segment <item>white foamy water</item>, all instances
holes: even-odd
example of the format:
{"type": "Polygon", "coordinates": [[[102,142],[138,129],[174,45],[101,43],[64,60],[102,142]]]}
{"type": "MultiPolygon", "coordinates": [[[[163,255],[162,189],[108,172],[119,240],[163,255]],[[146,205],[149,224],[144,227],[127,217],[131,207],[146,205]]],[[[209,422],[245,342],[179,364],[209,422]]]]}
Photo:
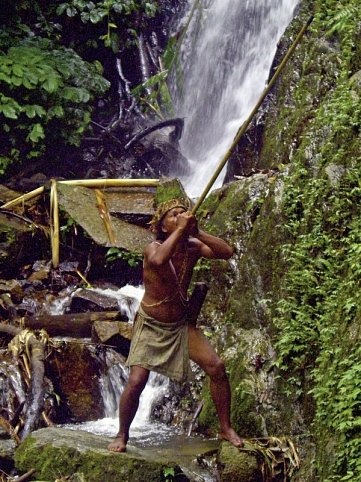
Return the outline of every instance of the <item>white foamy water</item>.
{"type": "MultiPolygon", "coordinates": [[[[178,173],[190,197],[199,196],[231,145],[238,130],[257,102],[266,85],[273,58],[280,38],[293,16],[299,0],[202,0],[202,12],[196,11],[183,46],[184,50],[182,59],[184,74],[184,82],[181,95],[179,88],[175,87],[177,116],[185,117],[185,130],[180,144],[182,152],[189,160],[189,175],[178,173]]],[[[219,188],[224,177],[223,171],[214,186],[219,188]]]]}

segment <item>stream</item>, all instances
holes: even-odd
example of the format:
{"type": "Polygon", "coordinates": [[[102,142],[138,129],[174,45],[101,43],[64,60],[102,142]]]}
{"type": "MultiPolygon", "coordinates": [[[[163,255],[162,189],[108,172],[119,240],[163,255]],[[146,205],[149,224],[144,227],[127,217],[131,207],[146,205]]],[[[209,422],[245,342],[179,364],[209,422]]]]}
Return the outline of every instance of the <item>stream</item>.
{"type": "MultiPolygon", "coordinates": [[[[168,426],[151,419],[152,412],[154,405],[164,397],[170,390],[170,381],[167,377],[151,372],[149,379],[141,396],[137,413],[130,429],[129,445],[150,450],[156,449],[157,454],[177,461],[189,478],[197,482],[210,482],[215,481],[215,467],[211,466],[209,460],[204,460],[203,465],[209,464],[209,467],[204,467],[194,460],[193,453],[200,451],[206,452],[214,450],[218,443],[215,439],[207,439],[197,436],[188,436],[179,426],[168,426]]],[[[120,397],[128,378],[128,371],[118,353],[111,348],[99,354],[96,347],[89,345],[89,349],[92,353],[94,358],[102,357],[98,362],[100,366],[106,367],[100,378],[101,393],[105,417],[97,420],[80,423],[62,424],[63,429],[82,430],[95,434],[114,437],[119,428],[118,413],[118,406],[120,397]]],[[[129,320],[133,320],[143,294],[143,288],[128,285],[118,290],[108,289],[94,289],[100,294],[118,299],[119,310],[127,315],[129,320]]],[[[70,301],[66,299],[61,301],[55,301],[50,308],[54,314],[63,314],[70,301]],[[59,307],[56,313],[54,306],[59,307]]],[[[90,341],[84,338],[84,342],[90,341]]]]}

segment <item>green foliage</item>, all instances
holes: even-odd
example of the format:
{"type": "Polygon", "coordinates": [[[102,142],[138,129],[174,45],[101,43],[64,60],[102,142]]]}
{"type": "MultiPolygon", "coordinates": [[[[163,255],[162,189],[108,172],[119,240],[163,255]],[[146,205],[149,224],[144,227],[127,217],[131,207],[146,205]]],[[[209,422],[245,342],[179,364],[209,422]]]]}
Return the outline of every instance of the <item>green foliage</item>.
{"type": "MultiPolygon", "coordinates": [[[[148,16],[153,17],[157,10],[157,3],[153,2],[129,0],[103,0],[95,2],[86,0],[70,0],[72,1],[60,3],[56,10],[57,15],[61,15],[65,14],[69,17],[79,17],[83,23],[89,23],[93,24],[104,23],[107,32],[99,37],[104,43],[105,47],[111,47],[114,52],[118,52],[120,44],[120,36],[118,32],[119,27],[123,27],[124,18],[130,17],[133,14],[142,11],[148,16]]],[[[128,31],[132,34],[132,28],[128,31]]]]}
{"type": "Polygon", "coordinates": [[[352,27],[353,19],[358,17],[360,13],[359,3],[355,1],[349,1],[347,5],[343,5],[341,1],[338,4],[338,10],[334,15],[334,11],[328,21],[327,27],[328,27],[327,33],[328,37],[335,33],[341,33],[352,32],[352,27]]]}
{"type": "Polygon", "coordinates": [[[154,111],[155,111],[160,118],[164,118],[164,116],[170,116],[174,114],[173,102],[167,85],[168,71],[164,69],[164,71],[159,72],[151,77],[146,81],[132,89],[132,94],[137,98],[139,103],[144,106],[145,110],[149,107],[154,111]],[[151,90],[151,94],[147,94],[147,90],[151,90]]]}
{"type": "MultiPolygon", "coordinates": [[[[360,480],[360,467],[355,456],[361,445],[357,432],[361,423],[361,373],[360,350],[350,342],[351,328],[359,317],[361,272],[360,258],[361,250],[361,222],[358,211],[361,201],[361,174],[359,166],[351,167],[343,171],[343,178],[333,186],[326,177],[313,178],[300,162],[290,179],[284,200],[284,209],[288,219],[285,228],[293,241],[284,248],[284,256],[289,269],[284,279],[282,297],[278,305],[277,325],[281,331],[277,346],[279,355],[277,364],[293,387],[291,392],[301,394],[306,388],[302,381],[311,378],[313,384],[312,393],[316,402],[315,427],[320,435],[326,430],[338,437],[337,457],[330,480],[360,480]]],[[[359,328],[355,338],[355,342],[359,341],[359,328]]],[[[330,152],[326,145],[325,152],[330,152]]]]}
{"type": "Polygon", "coordinates": [[[169,467],[164,469],[163,468],[163,473],[165,480],[170,481],[174,480],[175,474],[175,469],[173,467],[169,467]]]}
{"type": "Polygon", "coordinates": [[[211,266],[212,264],[210,260],[205,258],[202,258],[198,260],[194,268],[194,271],[197,272],[208,272],[211,270],[211,266]]]}
{"type": "MultiPolygon", "coordinates": [[[[4,0],[0,41],[0,174],[10,175],[22,164],[29,163],[37,159],[55,164],[79,145],[90,123],[94,100],[105,93],[110,84],[102,76],[102,66],[98,58],[105,62],[113,55],[107,47],[118,53],[136,45],[139,30],[146,26],[147,19],[154,16],[158,8],[157,3],[140,0],[100,0],[96,2],[81,0],[39,2],[27,0],[16,2],[4,0]],[[92,63],[83,60],[91,59],[92,63]]],[[[159,96],[163,95],[164,87],[160,85],[159,96]]]]}
{"type": "Polygon", "coordinates": [[[59,48],[55,49],[52,43],[48,40],[37,38],[23,41],[12,47],[4,54],[0,56],[0,110],[1,128],[0,135],[2,139],[0,173],[2,174],[9,165],[20,158],[28,160],[46,154],[47,146],[56,143],[60,149],[62,144],[79,145],[81,137],[89,124],[91,111],[91,102],[96,96],[105,92],[109,84],[101,75],[99,64],[91,64],[84,61],[71,49],[59,48]]]}
{"type": "MultiPolygon", "coordinates": [[[[292,161],[283,196],[284,234],[291,241],[282,247],[282,255],[288,268],[283,280],[275,321],[278,332],[277,350],[280,375],[284,380],[286,393],[302,397],[313,395],[314,399],[313,429],[318,441],[318,456],[316,461],[319,479],[325,481],[361,481],[361,466],[359,456],[361,448],[360,428],[361,424],[361,356],[360,345],[361,269],[360,265],[361,243],[361,221],[359,213],[361,202],[360,134],[361,120],[361,103],[359,94],[350,82],[351,66],[355,64],[355,37],[359,27],[360,13],[358,2],[328,0],[317,4],[317,13],[313,28],[319,38],[322,30],[339,48],[337,71],[332,88],[324,92],[324,98],[318,100],[319,106],[312,114],[312,122],[304,133],[292,161]],[[332,442],[332,452],[324,447],[332,442]]],[[[300,82],[293,95],[300,103],[300,113],[307,98],[303,93],[306,83],[300,82]]]]}
{"type": "Polygon", "coordinates": [[[108,250],[106,254],[106,261],[108,264],[120,259],[126,261],[130,267],[138,267],[141,263],[143,258],[141,254],[134,252],[127,251],[117,248],[113,247],[108,250]]]}

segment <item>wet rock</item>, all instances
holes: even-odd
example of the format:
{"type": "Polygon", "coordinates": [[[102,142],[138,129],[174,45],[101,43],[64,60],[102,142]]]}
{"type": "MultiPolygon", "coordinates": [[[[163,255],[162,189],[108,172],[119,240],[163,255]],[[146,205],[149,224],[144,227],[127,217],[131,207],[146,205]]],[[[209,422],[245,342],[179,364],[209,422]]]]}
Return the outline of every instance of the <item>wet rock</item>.
{"type": "Polygon", "coordinates": [[[63,347],[58,349],[48,361],[49,376],[53,382],[55,392],[59,395],[61,402],[58,411],[58,420],[68,419],[79,422],[99,419],[104,416],[104,411],[99,383],[101,366],[87,346],[86,342],[78,341],[65,343],[63,347]]]}
{"type": "Polygon", "coordinates": [[[14,464],[13,459],[16,445],[14,440],[10,439],[4,439],[0,438],[0,461],[1,475],[3,475],[2,471],[9,472],[13,468],[14,464]]]}
{"type": "Polygon", "coordinates": [[[332,163],[327,166],[326,166],[325,170],[328,176],[330,182],[332,186],[337,186],[342,178],[345,174],[346,170],[344,166],[339,166],[335,164],[332,163]]]}
{"type": "Polygon", "coordinates": [[[136,189],[138,190],[130,189],[108,189],[105,194],[107,205],[110,213],[122,220],[148,228],[148,223],[153,215],[153,204],[154,194],[144,189],[136,189]]]}
{"type": "Polygon", "coordinates": [[[51,263],[50,261],[42,260],[37,260],[33,265],[32,270],[33,268],[33,271],[27,279],[28,282],[41,281],[48,279],[51,268],[51,263]]]}
{"type": "Polygon", "coordinates": [[[0,203],[3,204],[4,204],[16,198],[22,194],[9,188],[1,184],[0,185],[0,203]]]}
{"type": "Polygon", "coordinates": [[[0,212],[0,269],[3,276],[10,277],[19,266],[35,259],[44,247],[45,239],[44,235],[34,236],[34,226],[20,217],[15,216],[10,212],[0,212]]]}
{"type": "Polygon", "coordinates": [[[34,475],[38,480],[53,480],[72,475],[76,472],[82,475],[84,480],[91,482],[101,482],[108,480],[135,482],[144,481],[159,481],[164,480],[164,470],[173,467],[178,475],[176,480],[183,481],[190,480],[183,475],[176,463],[164,459],[150,451],[140,449],[129,446],[127,453],[119,454],[107,450],[107,445],[111,442],[109,438],[80,431],[75,431],[58,428],[46,428],[37,431],[28,436],[15,452],[15,463],[18,470],[24,472],[33,468],[37,469],[34,475]]]}
{"type": "Polygon", "coordinates": [[[71,301],[70,307],[70,311],[73,312],[78,313],[90,311],[117,311],[119,308],[118,302],[116,298],[102,294],[92,290],[84,289],[78,289],[74,294],[71,301]]]}
{"type": "Polygon", "coordinates": [[[23,289],[20,282],[16,280],[0,280],[0,293],[9,294],[10,294],[13,301],[21,301],[24,295],[23,289]]]}
{"type": "Polygon", "coordinates": [[[218,457],[218,463],[221,474],[221,482],[263,482],[263,477],[256,456],[244,451],[241,451],[229,443],[227,442],[223,442],[218,457]]]}
{"type": "Polygon", "coordinates": [[[93,323],[92,330],[92,339],[94,342],[98,342],[106,344],[112,346],[124,356],[127,357],[129,353],[131,336],[132,334],[132,325],[125,322],[109,322],[97,321],[93,323]]]}

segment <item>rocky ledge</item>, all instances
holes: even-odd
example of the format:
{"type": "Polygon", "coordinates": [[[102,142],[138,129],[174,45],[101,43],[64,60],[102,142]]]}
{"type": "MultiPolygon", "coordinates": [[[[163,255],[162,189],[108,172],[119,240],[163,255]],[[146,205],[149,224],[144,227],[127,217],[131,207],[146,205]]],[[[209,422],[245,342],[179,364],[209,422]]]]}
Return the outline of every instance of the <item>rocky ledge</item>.
{"type": "Polygon", "coordinates": [[[136,447],[130,444],[126,453],[114,453],[106,450],[111,438],[93,434],[79,430],[72,430],[55,427],[51,427],[38,430],[29,435],[15,451],[15,464],[18,472],[27,472],[34,468],[33,480],[49,481],[65,477],[71,477],[77,474],[88,482],[101,482],[108,480],[127,482],[144,482],[169,480],[169,473],[178,481],[219,480],[219,476],[212,477],[209,472],[210,460],[216,457],[221,475],[223,481],[245,482],[262,480],[256,457],[238,451],[228,443],[191,437],[175,443],[145,448],[136,447]],[[234,463],[239,457],[239,464],[234,463]],[[230,450],[231,454],[225,454],[230,450]]]}

